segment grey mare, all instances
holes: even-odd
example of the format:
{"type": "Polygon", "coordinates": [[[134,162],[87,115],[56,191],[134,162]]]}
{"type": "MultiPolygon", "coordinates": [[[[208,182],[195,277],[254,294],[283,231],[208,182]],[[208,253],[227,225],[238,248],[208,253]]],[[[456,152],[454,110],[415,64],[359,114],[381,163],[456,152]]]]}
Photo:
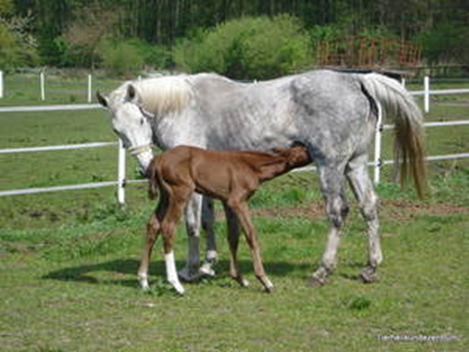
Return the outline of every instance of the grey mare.
{"type": "MultiPolygon", "coordinates": [[[[401,181],[412,175],[419,195],[423,194],[425,182],[424,151],[424,130],[422,113],[409,94],[397,81],[376,73],[361,74],[343,73],[326,70],[319,70],[257,83],[239,83],[215,74],[180,75],[126,82],[106,97],[97,92],[98,101],[111,113],[113,129],[122,139],[126,147],[138,160],[142,171],[146,170],[152,157],[150,146],[152,142],[164,150],[183,144],[218,150],[236,150],[240,149],[269,150],[275,147],[289,147],[294,142],[299,142],[306,146],[317,167],[321,191],[324,197],[330,226],[326,248],[319,266],[310,279],[312,283],[323,284],[336,265],[336,255],[340,240],[340,231],[349,210],[344,190],[344,180],[348,181],[357,200],[367,226],[368,240],[368,261],[361,275],[362,280],[370,282],[377,278],[376,270],[383,258],[380,242],[376,195],[367,170],[367,148],[373,138],[379,108],[395,122],[395,158],[400,167],[401,181]]],[[[180,275],[189,280],[199,270],[199,231],[201,222],[202,198],[196,195],[185,211],[189,238],[188,262],[180,275]]],[[[208,230],[208,260],[213,259],[215,251],[212,231],[208,230]]],[[[207,210],[208,226],[213,218],[213,212],[209,206],[207,210]]]]}

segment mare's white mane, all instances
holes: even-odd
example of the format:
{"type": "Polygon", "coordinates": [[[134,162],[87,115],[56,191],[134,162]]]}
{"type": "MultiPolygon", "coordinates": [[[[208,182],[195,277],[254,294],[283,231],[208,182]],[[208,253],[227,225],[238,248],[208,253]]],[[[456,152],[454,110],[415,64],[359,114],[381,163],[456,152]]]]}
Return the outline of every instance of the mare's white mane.
{"type": "Polygon", "coordinates": [[[188,105],[193,95],[191,87],[185,75],[171,76],[152,78],[136,81],[127,81],[114,91],[112,93],[110,97],[111,101],[116,102],[116,100],[121,103],[126,96],[128,91],[128,86],[132,85],[135,89],[137,93],[137,99],[144,109],[156,116],[160,116],[170,113],[179,113],[188,105]]]}

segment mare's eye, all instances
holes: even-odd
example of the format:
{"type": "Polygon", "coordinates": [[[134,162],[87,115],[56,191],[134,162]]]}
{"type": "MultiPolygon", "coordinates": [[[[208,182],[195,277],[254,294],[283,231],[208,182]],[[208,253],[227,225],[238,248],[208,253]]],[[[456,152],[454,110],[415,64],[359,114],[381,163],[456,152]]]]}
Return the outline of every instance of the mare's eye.
{"type": "Polygon", "coordinates": [[[140,125],[143,125],[145,121],[144,122],[144,118],[141,118],[140,123],[140,125]]]}

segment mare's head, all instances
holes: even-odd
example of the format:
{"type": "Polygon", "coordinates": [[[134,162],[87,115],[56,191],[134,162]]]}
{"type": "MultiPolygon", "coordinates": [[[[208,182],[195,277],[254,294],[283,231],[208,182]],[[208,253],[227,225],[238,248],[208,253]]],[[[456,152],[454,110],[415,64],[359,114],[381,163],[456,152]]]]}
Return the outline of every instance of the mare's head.
{"type": "Polygon", "coordinates": [[[130,84],[125,84],[112,92],[109,97],[104,96],[97,92],[97,101],[110,112],[112,125],[114,131],[121,139],[125,148],[128,149],[131,154],[137,158],[141,173],[145,174],[153,156],[151,149],[152,139],[152,129],[149,121],[153,115],[145,110],[141,103],[140,98],[134,85],[130,84]]]}
{"type": "Polygon", "coordinates": [[[107,97],[103,96],[98,92],[97,96],[98,102],[110,112],[113,129],[122,140],[125,146],[138,160],[142,174],[145,174],[153,155],[150,147],[153,140],[158,141],[165,140],[167,145],[158,145],[163,149],[174,144],[177,136],[169,135],[156,135],[157,130],[154,126],[160,123],[163,119],[170,118],[180,113],[188,106],[192,96],[191,86],[183,75],[181,76],[170,76],[146,79],[144,80],[124,83],[107,97]]]}
{"type": "Polygon", "coordinates": [[[289,169],[301,167],[306,165],[312,162],[312,160],[308,151],[303,145],[299,144],[295,144],[290,148],[273,148],[273,152],[287,159],[287,164],[289,169]]]}

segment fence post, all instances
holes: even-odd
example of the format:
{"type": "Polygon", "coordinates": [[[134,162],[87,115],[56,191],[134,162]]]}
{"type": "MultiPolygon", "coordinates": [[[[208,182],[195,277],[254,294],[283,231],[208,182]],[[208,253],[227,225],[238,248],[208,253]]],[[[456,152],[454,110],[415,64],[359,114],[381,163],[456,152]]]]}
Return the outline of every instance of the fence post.
{"type": "Polygon", "coordinates": [[[118,144],[118,186],[117,193],[118,203],[122,205],[125,204],[125,185],[126,181],[125,178],[126,164],[126,156],[125,151],[122,140],[119,137],[118,144]]]}
{"type": "Polygon", "coordinates": [[[425,76],[424,79],[424,110],[427,114],[430,110],[430,81],[428,76],[425,76]]]}
{"type": "Polygon", "coordinates": [[[375,139],[374,162],[374,183],[377,184],[380,182],[380,172],[382,164],[381,151],[381,146],[383,126],[382,121],[382,111],[381,104],[376,100],[378,111],[378,119],[375,130],[375,139]]]}
{"type": "Polygon", "coordinates": [[[92,101],[92,76],[90,73],[88,76],[88,103],[91,103],[92,101]]]}
{"type": "Polygon", "coordinates": [[[45,78],[44,73],[45,72],[41,71],[40,76],[40,84],[41,100],[44,101],[45,99],[45,78]]]}
{"type": "Polygon", "coordinates": [[[3,83],[3,71],[0,71],[0,98],[3,98],[4,93],[3,86],[4,88],[3,83]]]}

